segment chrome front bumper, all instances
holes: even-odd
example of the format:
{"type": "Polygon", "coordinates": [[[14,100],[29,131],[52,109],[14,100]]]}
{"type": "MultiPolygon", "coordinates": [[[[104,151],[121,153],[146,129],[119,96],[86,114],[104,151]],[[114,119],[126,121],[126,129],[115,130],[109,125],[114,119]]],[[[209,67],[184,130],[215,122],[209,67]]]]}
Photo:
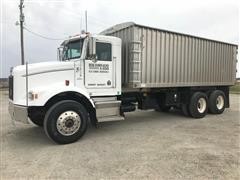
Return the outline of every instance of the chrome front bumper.
{"type": "Polygon", "coordinates": [[[21,122],[27,124],[29,124],[28,117],[27,107],[26,106],[22,106],[14,104],[13,103],[12,101],[9,101],[9,105],[8,107],[9,113],[11,117],[12,120],[14,121],[21,122]]]}

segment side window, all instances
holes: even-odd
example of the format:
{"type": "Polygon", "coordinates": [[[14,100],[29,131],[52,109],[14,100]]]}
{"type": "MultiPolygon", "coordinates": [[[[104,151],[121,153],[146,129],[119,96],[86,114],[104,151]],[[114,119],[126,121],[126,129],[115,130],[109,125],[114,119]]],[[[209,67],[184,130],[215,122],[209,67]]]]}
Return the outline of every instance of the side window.
{"type": "Polygon", "coordinates": [[[112,59],[112,45],[109,43],[96,42],[96,52],[97,60],[107,61],[111,61],[112,59]]]}

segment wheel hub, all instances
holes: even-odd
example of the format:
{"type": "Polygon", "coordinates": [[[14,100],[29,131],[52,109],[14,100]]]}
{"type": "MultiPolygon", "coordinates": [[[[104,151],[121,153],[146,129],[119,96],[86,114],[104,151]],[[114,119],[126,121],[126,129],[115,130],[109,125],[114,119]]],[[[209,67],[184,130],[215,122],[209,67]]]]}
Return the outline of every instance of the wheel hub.
{"type": "Polygon", "coordinates": [[[74,121],[72,119],[68,119],[67,121],[66,119],[65,125],[67,128],[71,128],[74,124],[74,121]]]}
{"type": "Polygon", "coordinates": [[[199,112],[202,113],[204,113],[205,109],[206,111],[207,104],[205,99],[204,98],[200,98],[198,101],[197,107],[199,112]]]}
{"type": "Polygon", "coordinates": [[[217,97],[216,101],[216,105],[219,110],[221,110],[224,106],[224,100],[223,95],[222,97],[221,95],[217,97]]]}
{"type": "Polygon", "coordinates": [[[79,116],[76,112],[72,111],[65,111],[67,112],[63,112],[58,118],[56,123],[58,132],[65,136],[69,136],[74,134],[75,133],[79,130],[81,124],[81,120],[79,116]]]}

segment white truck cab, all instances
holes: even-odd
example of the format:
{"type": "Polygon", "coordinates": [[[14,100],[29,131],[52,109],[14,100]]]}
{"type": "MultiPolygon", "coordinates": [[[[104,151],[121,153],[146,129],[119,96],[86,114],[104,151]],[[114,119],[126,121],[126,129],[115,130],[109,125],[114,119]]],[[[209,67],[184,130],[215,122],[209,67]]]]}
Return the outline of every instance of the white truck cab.
{"type": "Polygon", "coordinates": [[[70,39],[62,43],[62,50],[60,53],[60,61],[69,61],[74,63],[75,74],[74,75],[75,86],[83,89],[91,96],[113,96],[121,94],[121,39],[115,37],[99,35],[92,36],[88,35],[84,38],[81,38],[81,36],[77,36],[70,39]],[[78,49],[80,45],[80,50],[78,49]]]}
{"type": "Polygon", "coordinates": [[[53,62],[46,62],[22,65],[13,68],[9,80],[10,87],[9,90],[9,111],[13,120],[29,123],[28,118],[37,125],[42,126],[44,123],[44,118],[50,121],[55,116],[54,125],[46,121],[45,130],[50,138],[59,143],[68,143],[76,140],[85,132],[87,120],[89,116],[94,124],[98,122],[114,120],[121,120],[124,118],[120,114],[120,101],[117,100],[117,96],[121,94],[121,39],[115,37],[99,35],[82,34],[70,38],[62,43],[59,49],[59,61],[53,62]],[[56,115],[55,111],[67,106],[56,115]],[[59,132],[57,136],[54,135],[55,132],[59,132]],[[64,104],[71,104],[69,107],[64,104]],[[79,135],[71,136],[76,133],[79,135]],[[55,104],[61,102],[58,106],[55,104]],[[81,112],[77,107],[80,107],[81,112]]]}

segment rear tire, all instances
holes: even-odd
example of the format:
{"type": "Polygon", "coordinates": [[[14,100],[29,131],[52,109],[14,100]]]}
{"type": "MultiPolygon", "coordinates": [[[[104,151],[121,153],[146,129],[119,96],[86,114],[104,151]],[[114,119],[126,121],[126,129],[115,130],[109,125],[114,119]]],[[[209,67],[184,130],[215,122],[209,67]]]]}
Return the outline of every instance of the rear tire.
{"type": "Polygon", "coordinates": [[[171,108],[171,106],[163,105],[160,104],[159,107],[160,111],[165,112],[169,112],[169,111],[171,108]]]}
{"type": "Polygon", "coordinates": [[[188,117],[190,116],[189,107],[187,104],[182,104],[181,107],[181,109],[184,115],[188,117]]]}
{"type": "Polygon", "coordinates": [[[223,91],[217,90],[213,91],[210,95],[209,100],[209,109],[210,113],[215,114],[222,114],[224,112],[226,104],[226,97],[223,91]]]}
{"type": "Polygon", "coordinates": [[[44,121],[44,130],[48,137],[57,143],[62,144],[67,144],[72,143],[76,141],[82,137],[85,133],[87,129],[87,125],[88,115],[86,110],[83,105],[75,101],[69,100],[64,100],[57,103],[50,108],[47,112],[44,121]]]}
{"type": "Polygon", "coordinates": [[[155,108],[155,111],[162,112],[169,112],[171,108],[171,106],[161,105],[163,104],[158,104],[158,107],[155,108]]]}
{"type": "Polygon", "coordinates": [[[205,93],[199,92],[195,92],[192,96],[190,100],[189,109],[190,115],[194,118],[202,118],[207,114],[208,106],[208,99],[205,93]]]}

